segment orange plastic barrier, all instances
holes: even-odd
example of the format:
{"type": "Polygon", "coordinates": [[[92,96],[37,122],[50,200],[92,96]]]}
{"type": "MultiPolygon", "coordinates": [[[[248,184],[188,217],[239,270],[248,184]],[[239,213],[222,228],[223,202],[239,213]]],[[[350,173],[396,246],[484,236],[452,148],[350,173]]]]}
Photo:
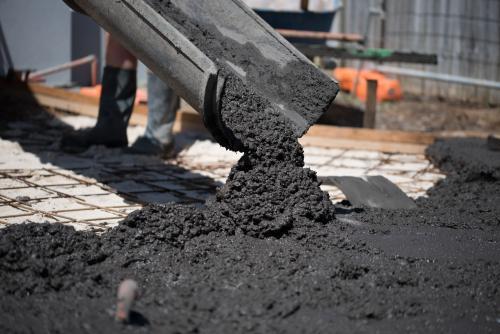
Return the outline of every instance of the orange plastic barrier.
{"type": "MultiPolygon", "coordinates": [[[[394,101],[402,99],[402,89],[399,80],[389,78],[379,72],[372,70],[360,70],[355,94],[361,101],[366,101],[367,91],[367,80],[377,80],[377,102],[388,101],[394,101]]],[[[339,83],[340,89],[346,91],[351,92],[355,84],[356,78],[358,74],[358,70],[354,68],[340,67],[333,70],[333,75],[339,83]]]]}

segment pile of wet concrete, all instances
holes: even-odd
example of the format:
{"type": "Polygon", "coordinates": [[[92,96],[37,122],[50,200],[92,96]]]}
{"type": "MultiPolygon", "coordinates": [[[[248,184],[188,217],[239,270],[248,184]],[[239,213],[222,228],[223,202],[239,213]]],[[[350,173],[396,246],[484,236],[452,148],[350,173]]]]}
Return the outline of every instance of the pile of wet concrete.
{"type": "MultiPolygon", "coordinates": [[[[57,224],[31,224],[11,226],[0,231],[0,332],[34,332],[120,332],[124,330],[143,332],[355,332],[393,331],[432,332],[494,332],[498,330],[500,265],[498,256],[500,248],[500,181],[475,167],[478,176],[472,179],[460,173],[466,165],[451,163],[445,169],[449,176],[429,191],[428,197],[417,199],[417,208],[412,210],[393,210],[354,208],[344,202],[336,204],[336,221],[320,190],[304,193],[305,201],[298,204],[295,199],[275,204],[286,209],[282,211],[257,200],[272,200],[264,194],[277,191],[260,183],[262,165],[253,166],[246,156],[233,170],[227,184],[204,209],[175,205],[154,205],[132,214],[117,227],[100,236],[57,224]],[[125,278],[136,279],[140,288],[140,295],[134,307],[129,324],[116,323],[113,318],[118,284],[125,278]],[[299,204],[318,205],[314,214],[299,204]],[[250,195],[248,205],[243,200],[245,191],[250,195]],[[216,207],[221,210],[215,215],[211,210],[216,207]],[[283,224],[288,216],[293,222],[283,224]],[[272,223],[274,215],[280,223],[272,223]]],[[[432,161],[466,160],[458,148],[467,145],[497,160],[499,153],[488,151],[482,139],[438,142],[428,149],[432,161]]],[[[283,186],[284,194],[293,198],[294,189],[317,189],[313,172],[294,166],[296,186],[283,186]]],[[[279,172],[275,171],[270,182],[279,187],[279,172]]]]}

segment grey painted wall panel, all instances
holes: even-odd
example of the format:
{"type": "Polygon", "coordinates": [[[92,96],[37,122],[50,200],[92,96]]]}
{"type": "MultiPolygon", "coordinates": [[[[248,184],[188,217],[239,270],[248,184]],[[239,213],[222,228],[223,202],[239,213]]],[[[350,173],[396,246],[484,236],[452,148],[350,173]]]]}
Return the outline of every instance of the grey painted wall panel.
{"type": "MultiPolygon", "coordinates": [[[[71,12],[61,0],[0,0],[0,22],[4,31],[7,46],[10,52],[15,68],[22,69],[42,69],[68,61],[71,57],[70,28],[71,12]]],[[[64,72],[50,77],[50,84],[64,84],[70,82],[70,72],[64,72]]]]}
{"type": "MultiPolygon", "coordinates": [[[[401,64],[401,66],[423,70],[496,81],[500,81],[500,0],[386,0],[386,28],[384,37],[380,33],[380,19],[373,20],[369,36],[369,47],[380,47],[382,38],[386,47],[394,49],[438,54],[439,64],[435,66],[401,64]]],[[[437,95],[451,99],[496,104],[500,104],[500,91],[426,80],[401,78],[406,91],[429,96],[437,95]]],[[[347,32],[363,33],[369,6],[378,4],[379,0],[344,0],[347,32]]],[[[356,61],[348,64],[356,66],[356,61]]]]}
{"type": "MultiPolygon", "coordinates": [[[[13,64],[16,69],[27,69],[40,70],[91,54],[96,54],[99,58],[99,63],[101,70],[104,65],[104,32],[91,19],[80,14],[71,11],[62,0],[0,0],[0,24],[3,29],[7,48],[11,56],[13,64]]],[[[47,83],[53,85],[66,85],[73,83],[80,85],[88,85],[90,81],[90,71],[88,65],[77,69],[56,74],[47,77],[47,83]]],[[[0,74],[4,76],[8,67],[6,58],[0,42],[0,74]]],[[[144,85],[146,81],[146,68],[140,63],[138,77],[139,84],[144,85]]]]}
{"type": "MultiPolygon", "coordinates": [[[[86,16],[72,11],[71,16],[71,33],[70,37],[71,53],[71,59],[78,59],[92,54],[97,57],[101,57],[101,28],[95,24],[93,20],[86,16]]],[[[81,85],[91,85],[91,77],[90,64],[74,68],[71,72],[71,81],[76,82],[81,85]]],[[[100,75],[100,71],[98,71],[97,76],[99,79],[100,75]]]]}

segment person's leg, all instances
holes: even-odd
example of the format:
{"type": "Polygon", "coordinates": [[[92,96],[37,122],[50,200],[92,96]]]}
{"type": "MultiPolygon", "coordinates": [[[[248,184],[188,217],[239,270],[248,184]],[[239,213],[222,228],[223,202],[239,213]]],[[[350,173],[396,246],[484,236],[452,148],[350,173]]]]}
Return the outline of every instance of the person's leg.
{"type": "Polygon", "coordinates": [[[61,143],[61,148],[66,151],[76,152],[83,151],[93,145],[102,145],[110,147],[122,147],[127,146],[128,142],[126,132],[127,127],[133,108],[135,98],[137,82],[137,76],[136,72],[137,64],[137,59],[115,39],[106,33],[106,65],[104,69],[102,80],[102,88],[100,100],[98,117],[95,127],[88,129],[74,131],[63,136],[61,143]]]}
{"type": "Polygon", "coordinates": [[[105,36],[106,50],[105,58],[106,66],[108,66],[126,70],[137,70],[137,58],[124,47],[114,38],[106,32],[105,36]]]}
{"type": "Polygon", "coordinates": [[[148,117],[147,126],[144,135],[138,138],[132,145],[129,151],[133,153],[161,155],[165,157],[169,157],[173,151],[174,145],[173,127],[177,110],[179,107],[179,98],[172,89],[153,73],[148,72],[148,117]]]}

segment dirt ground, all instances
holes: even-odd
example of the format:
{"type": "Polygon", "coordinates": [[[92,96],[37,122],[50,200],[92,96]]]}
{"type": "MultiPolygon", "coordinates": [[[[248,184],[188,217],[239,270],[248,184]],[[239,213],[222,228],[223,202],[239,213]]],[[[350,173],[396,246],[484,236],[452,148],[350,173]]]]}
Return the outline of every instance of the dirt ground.
{"type": "MultiPolygon", "coordinates": [[[[447,131],[469,131],[500,132],[500,107],[490,107],[439,100],[434,98],[424,98],[408,95],[401,101],[380,103],[377,107],[376,128],[381,129],[428,132],[447,131]]],[[[362,127],[364,104],[350,97],[348,93],[340,92],[336,99],[336,108],[328,115],[323,116],[322,123],[344,126],[353,126],[362,127]]]]}
{"type": "Polygon", "coordinates": [[[378,116],[378,128],[411,131],[473,131],[500,132],[500,107],[487,107],[470,104],[451,103],[447,101],[440,101],[436,99],[431,99],[423,100],[416,97],[409,96],[403,101],[395,103],[385,103],[381,105],[380,112],[378,116]]]}

